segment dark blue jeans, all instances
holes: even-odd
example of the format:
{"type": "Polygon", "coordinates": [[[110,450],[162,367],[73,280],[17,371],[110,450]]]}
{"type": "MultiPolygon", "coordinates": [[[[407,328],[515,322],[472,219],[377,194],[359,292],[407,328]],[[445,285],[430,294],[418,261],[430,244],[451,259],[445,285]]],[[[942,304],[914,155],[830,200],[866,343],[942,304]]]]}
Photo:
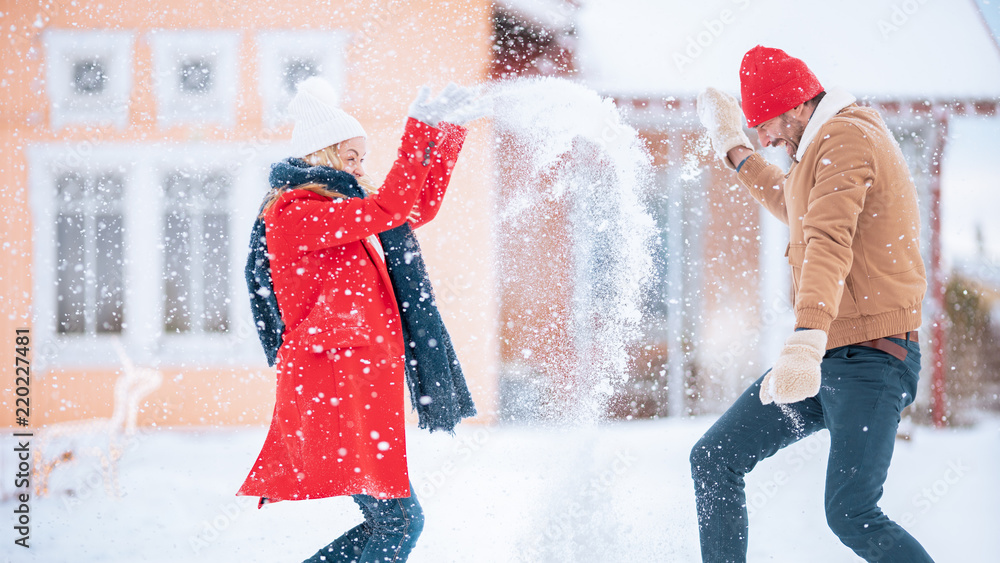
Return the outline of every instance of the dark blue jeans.
{"type": "MultiPolygon", "coordinates": [[[[365,521],[347,532],[309,558],[303,563],[401,563],[406,561],[422,530],[424,521],[423,513],[415,495],[407,498],[380,500],[368,495],[351,495],[363,512],[365,521]]],[[[411,495],[414,490],[411,482],[411,495]]]]}
{"type": "Polygon", "coordinates": [[[703,436],[691,451],[692,474],[695,486],[702,556],[706,563],[745,562],[748,542],[747,517],[744,477],[759,462],[781,449],[825,427],[830,432],[831,444],[827,468],[825,503],[827,522],[842,542],[866,561],[919,563],[933,561],[920,544],[878,507],[890,463],[901,411],[914,400],[920,365],[919,344],[893,338],[909,352],[905,361],[870,347],[851,345],[828,350],[821,364],[822,384],[819,395],[791,405],[762,405],[758,396],[762,378],[753,383],[703,436]]]}

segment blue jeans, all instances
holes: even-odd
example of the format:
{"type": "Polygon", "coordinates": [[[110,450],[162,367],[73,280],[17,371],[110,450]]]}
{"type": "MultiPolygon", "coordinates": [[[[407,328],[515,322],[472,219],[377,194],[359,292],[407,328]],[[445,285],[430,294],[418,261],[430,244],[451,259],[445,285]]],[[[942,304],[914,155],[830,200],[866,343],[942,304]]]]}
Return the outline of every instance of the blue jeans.
{"type": "Polygon", "coordinates": [[[919,543],[878,508],[891,459],[901,411],[914,400],[920,365],[919,344],[892,338],[909,352],[905,361],[870,347],[850,345],[828,350],[821,364],[822,386],[817,396],[789,405],[762,405],[758,397],[762,378],[749,387],[693,447],[690,457],[694,481],[703,561],[713,563],[745,562],[748,538],[744,477],[759,462],[781,449],[823,428],[829,429],[831,444],[827,468],[825,503],[827,523],[843,543],[866,561],[919,563],[933,561],[919,543]]]}
{"type": "MultiPolygon", "coordinates": [[[[303,563],[401,563],[405,561],[415,545],[423,527],[424,519],[422,510],[415,496],[397,499],[380,500],[368,495],[360,494],[351,496],[362,510],[365,521],[347,532],[309,558],[303,563]]],[[[411,494],[414,489],[411,482],[411,494]]]]}

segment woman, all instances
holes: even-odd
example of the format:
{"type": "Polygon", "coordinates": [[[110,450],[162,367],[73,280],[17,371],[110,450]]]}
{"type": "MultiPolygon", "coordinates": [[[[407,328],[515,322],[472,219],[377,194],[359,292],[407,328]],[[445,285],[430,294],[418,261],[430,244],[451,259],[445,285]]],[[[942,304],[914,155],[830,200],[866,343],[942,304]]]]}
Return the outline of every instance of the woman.
{"type": "Polygon", "coordinates": [[[408,479],[403,412],[404,372],[422,428],[449,430],[475,411],[447,333],[437,311],[418,246],[411,230],[433,219],[439,209],[466,132],[459,124],[478,116],[480,105],[470,90],[450,84],[437,98],[429,99],[426,87],[411,106],[398,156],[382,187],[376,191],[364,171],[367,138],[359,122],[338,108],[333,88],[317,77],[303,81],[288,108],[295,122],[291,144],[303,158],[292,158],[271,166],[271,190],[256,226],[247,271],[254,311],[269,360],[277,365],[276,403],[269,432],[259,457],[238,494],[261,497],[261,503],[352,495],[366,519],[306,561],[404,562],[422,530],[423,516],[408,479]]]}

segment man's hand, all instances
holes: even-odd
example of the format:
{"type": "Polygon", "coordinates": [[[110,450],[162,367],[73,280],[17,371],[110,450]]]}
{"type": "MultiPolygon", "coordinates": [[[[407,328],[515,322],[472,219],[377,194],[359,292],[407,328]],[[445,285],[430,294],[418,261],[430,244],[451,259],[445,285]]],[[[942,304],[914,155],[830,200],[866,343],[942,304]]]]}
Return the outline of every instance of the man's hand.
{"type": "Polygon", "coordinates": [[[731,162],[729,156],[730,151],[737,147],[744,147],[752,153],[753,147],[742,127],[742,114],[736,99],[725,93],[713,88],[708,88],[697,96],[697,113],[711,140],[713,148],[720,159],[733,169],[742,159],[731,162]]]}
{"type": "Polygon", "coordinates": [[[787,340],[778,359],[762,381],[760,392],[760,399],[763,405],[773,402],[780,404],[798,402],[815,395],[819,392],[821,384],[821,362],[824,355],[827,341],[827,334],[824,330],[809,329],[794,332],[787,340]]]}

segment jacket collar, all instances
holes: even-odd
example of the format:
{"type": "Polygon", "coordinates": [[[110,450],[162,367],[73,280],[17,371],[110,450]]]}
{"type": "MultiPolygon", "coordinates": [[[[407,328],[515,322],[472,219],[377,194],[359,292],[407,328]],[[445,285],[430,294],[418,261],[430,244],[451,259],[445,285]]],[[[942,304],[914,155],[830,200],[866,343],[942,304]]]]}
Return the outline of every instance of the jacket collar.
{"type": "Polygon", "coordinates": [[[360,187],[353,175],[324,166],[313,166],[298,158],[289,158],[279,162],[272,164],[269,179],[272,188],[282,188],[309,183],[319,183],[324,184],[329,188],[350,197],[365,197],[365,193],[360,187]]]}
{"type": "Polygon", "coordinates": [[[795,161],[800,161],[809,146],[816,136],[823,125],[842,110],[856,101],[854,96],[842,89],[835,87],[829,89],[815,109],[805,128],[795,156],[795,161]]]}

